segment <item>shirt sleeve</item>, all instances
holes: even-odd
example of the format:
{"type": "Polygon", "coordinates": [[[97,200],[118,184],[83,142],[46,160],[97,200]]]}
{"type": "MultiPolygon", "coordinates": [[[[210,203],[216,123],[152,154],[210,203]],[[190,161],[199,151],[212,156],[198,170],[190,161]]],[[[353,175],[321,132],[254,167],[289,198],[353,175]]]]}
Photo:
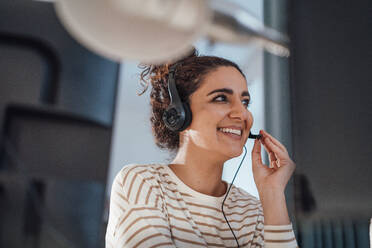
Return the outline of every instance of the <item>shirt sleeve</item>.
{"type": "Polygon", "coordinates": [[[296,238],[293,231],[292,224],[288,225],[265,225],[264,228],[264,239],[265,247],[268,248],[294,248],[298,247],[297,243],[296,238]]]}
{"type": "Polygon", "coordinates": [[[261,203],[259,205],[259,215],[257,221],[256,230],[253,239],[253,244],[258,247],[273,248],[298,248],[297,242],[293,231],[292,224],[288,225],[264,225],[264,217],[261,203]]]}
{"type": "Polygon", "coordinates": [[[130,171],[125,174],[118,174],[113,183],[110,200],[110,208],[109,219],[106,234],[106,248],[143,247],[175,247],[171,237],[170,228],[167,220],[167,216],[159,198],[163,197],[159,193],[156,185],[152,185],[144,178],[133,171],[130,171]]]}

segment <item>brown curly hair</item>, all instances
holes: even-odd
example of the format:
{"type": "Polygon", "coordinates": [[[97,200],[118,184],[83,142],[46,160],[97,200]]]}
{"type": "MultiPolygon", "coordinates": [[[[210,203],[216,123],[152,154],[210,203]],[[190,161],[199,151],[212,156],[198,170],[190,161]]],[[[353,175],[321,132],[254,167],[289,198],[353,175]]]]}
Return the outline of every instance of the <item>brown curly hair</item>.
{"type": "Polygon", "coordinates": [[[224,66],[230,66],[234,67],[245,77],[238,65],[233,62],[226,59],[214,56],[207,56],[199,55],[198,51],[194,48],[187,56],[177,61],[161,65],[157,65],[139,64],[139,68],[143,70],[140,75],[140,83],[144,90],[138,95],[142,95],[148,88],[150,83],[152,87],[150,95],[150,101],[152,112],[150,119],[152,126],[152,132],[154,136],[156,145],[162,149],[166,149],[172,152],[176,152],[179,147],[179,133],[169,130],[165,125],[162,119],[163,114],[170,103],[167,80],[170,67],[176,64],[177,70],[175,76],[176,87],[182,101],[185,102],[189,102],[190,95],[198,89],[208,73],[215,70],[219,67],[224,66]]]}

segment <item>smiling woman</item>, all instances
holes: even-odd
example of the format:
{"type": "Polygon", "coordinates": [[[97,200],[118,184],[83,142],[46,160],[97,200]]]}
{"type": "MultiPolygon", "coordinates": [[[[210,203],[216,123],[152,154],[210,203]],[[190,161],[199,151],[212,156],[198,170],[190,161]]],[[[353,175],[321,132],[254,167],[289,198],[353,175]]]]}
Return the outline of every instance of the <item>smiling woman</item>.
{"type": "MultiPolygon", "coordinates": [[[[212,152],[216,163],[220,163],[216,161],[225,161],[240,155],[243,147],[247,139],[253,123],[253,118],[251,113],[247,108],[249,101],[249,95],[245,78],[241,72],[234,67],[230,66],[220,66],[208,73],[200,87],[189,97],[193,118],[190,128],[184,132],[184,135],[180,135],[180,146],[187,147],[189,151],[196,151],[200,163],[204,157],[209,157],[212,152]],[[188,135],[189,132],[193,132],[193,136],[188,135]],[[190,143],[185,145],[185,140],[190,143]],[[195,146],[195,149],[191,148],[195,146]]],[[[195,157],[196,154],[190,154],[186,156],[195,157]]]]}
{"type": "Polygon", "coordinates": [[[226,59],[210,56],[199,56],[194,49],[188,56],[176,62],[163,65],[142,65],[143,71],[141,75],[144,92],[151,83],[152,129],[156,143],[159,147],[177,153],[171,164],[127,165],[119,172],[114,181],[111,196],[109,221],[106,236],[106,247],[296,247],[297,244],[288,215],[284,194],[285,187],[295,167],[284,146],[268,133],[261,131],[262,139],[256,140],[252,152],[252,165],[254,177],[261,201],[243,190],[221,180],[224,162],[240,155],[247,140],[253,123],[253,117],[249,109],[250,96],[244,74],[236,64],[226,59]],[[261,159],[261,143],[269,154],[270,166],[265,166],[261,159]]]}

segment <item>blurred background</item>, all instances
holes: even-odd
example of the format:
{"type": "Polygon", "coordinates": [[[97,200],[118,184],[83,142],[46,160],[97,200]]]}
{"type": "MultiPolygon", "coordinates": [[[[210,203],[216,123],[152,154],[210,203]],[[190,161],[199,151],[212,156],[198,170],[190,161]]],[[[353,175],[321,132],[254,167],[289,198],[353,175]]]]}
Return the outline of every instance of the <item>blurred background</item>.
{"type": "MultiPolygon", "coordinates": [[[[0,247],[103,247],[112,180],[122,167],[132,163],[168,163],[172,155],[155,147],[150,125],[149,91],[140,96],[138,60],[115,61],[95,53],[76,41],[62,24],[56,13],[53,2],[25,0],[0,0],[0,247]]],[[[370,130],[372,126],[372,49],[372,3],[366,0],[351,1],[257,0],[225,0],[243,8],[259,21],[289,36],[291,56],[287,58],[275,56],[252,44],[233,44],[213,42],[202,36],[194,44],[201,54],[221,56],[238,63],[246,75],[252,100],[250,109],[255,119],[252,132],[256,133],[264,127],[286,145],[297,166],[296,171],[286,190],[288,206],[300,247],[370,247],[369,225],[372,214],[372,136],[370,130]]],[[[248,152],[235,184],[258,197],[251,170],[250,153],[252,142],[247,141],[248,152]]],[[[223,179],[231,181],[241,157],[226,162],[223,179]]]]}

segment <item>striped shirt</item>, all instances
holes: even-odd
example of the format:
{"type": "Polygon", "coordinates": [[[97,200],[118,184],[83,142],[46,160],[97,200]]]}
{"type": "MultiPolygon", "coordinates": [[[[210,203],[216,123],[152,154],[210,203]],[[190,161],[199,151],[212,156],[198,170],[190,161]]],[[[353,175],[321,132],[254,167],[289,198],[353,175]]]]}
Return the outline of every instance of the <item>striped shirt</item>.
{"type": "MultiPolygon", "coordinates": [[[[214,197],[197,192],[186,185],[179,179],[167,165],[153,164],[149,165],[127,165],[117,175],[114,180],[111,193],[109,218],[106,235],[106,248],[142,247],[237,247],[236,241],[222,214],[221,205],[224,197],[214,197]]],[[[292,225],[264,226],[264,219],[262,207],[258,199],[238,187],[232,186],[230,193],[224,204],[224,211],[227,218],[241,247],[270,247],[274,248],[297,247],[297,243],[292,229],[292,225]]]]}

